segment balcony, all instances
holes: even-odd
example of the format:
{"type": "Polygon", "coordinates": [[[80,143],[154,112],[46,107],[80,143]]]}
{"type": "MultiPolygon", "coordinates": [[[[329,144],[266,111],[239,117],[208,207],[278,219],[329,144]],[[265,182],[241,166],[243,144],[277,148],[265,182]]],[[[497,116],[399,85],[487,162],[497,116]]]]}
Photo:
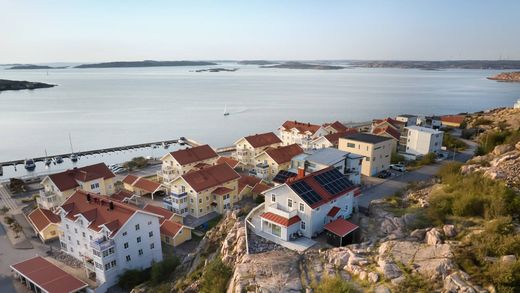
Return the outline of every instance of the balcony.
{"type": "Polygon", "coordinates": [[[269,164],[264,162],[265,163],[259,163],[255,166],[258,168],[263,169],[267,169],[269,166],[269,164]]]}
{"type": "Polygon", "coordinates": [[[39,198],[37,200],[38,205],[44,208],[49,209],[50,209],[58,205],[59,203],[57,199],[57,195],[53,192],[48,191],[40,190],[39,194],[39,198]]]}
{"type": "Polygon", "coordinates": [[[103,251],[111,247],[115,244],[113,240],[111,239],[107,239],[104,237],[98,239],[90,241],[90,246],[94,249],[98,250],[99,251],[103,251]]]}
{"type": "Polygon", "coordinates": [[[296,209],[290,211],[286,211],[281,208],[277,203],[273,203],[265,206],[265,212],[270,212],[277,215],[281,216],[287,219],[289,219],[297,215],[298,213],[296,209]]]}

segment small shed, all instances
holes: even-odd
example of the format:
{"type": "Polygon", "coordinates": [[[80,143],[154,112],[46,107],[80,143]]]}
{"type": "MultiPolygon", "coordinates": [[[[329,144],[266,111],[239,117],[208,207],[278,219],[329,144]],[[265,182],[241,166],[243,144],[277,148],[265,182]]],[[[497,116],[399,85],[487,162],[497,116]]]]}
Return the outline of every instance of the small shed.
{"type": "Polygon", "coordinates": [[[337,247],[346,245],[354,243],[354,239],[355,231],[360,227],[342,218],[339,218],[325,225],[324,228],[326,231],[327,238],[327,242],[332,245],[337,247]]]}

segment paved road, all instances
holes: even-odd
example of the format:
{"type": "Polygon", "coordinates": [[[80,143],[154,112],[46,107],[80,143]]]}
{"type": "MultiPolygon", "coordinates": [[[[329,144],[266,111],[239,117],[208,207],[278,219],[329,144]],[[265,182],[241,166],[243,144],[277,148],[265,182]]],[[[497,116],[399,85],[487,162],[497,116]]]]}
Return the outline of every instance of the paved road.
{"type": "MultiPolygon", "coordinates": [[[[422,181],[430,179],[437,174],[440,168],[453,160],[453,154],[451,154],[449,159],[430,165],[425,166],[413,171],[408,172],[398,177],[391,178],[378,185],[365,189],[362,194],[358,199],[359,206],[364,207],[368,207],[370,201],[390,196],[399,191],[407,187],[410,182],[422,181]]],[[[454,159],[461,162],[465,162],[473,156],[477,144],[468,140],[463,140],[469,147],[464,151],[456,154],[454,159]]]]}

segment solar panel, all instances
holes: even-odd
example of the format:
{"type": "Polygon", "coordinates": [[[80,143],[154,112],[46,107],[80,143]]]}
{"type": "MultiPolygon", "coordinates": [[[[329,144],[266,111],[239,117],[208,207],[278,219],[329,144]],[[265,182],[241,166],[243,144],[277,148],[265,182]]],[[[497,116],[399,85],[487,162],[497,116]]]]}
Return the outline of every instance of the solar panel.
{"type": "Polygon", "coordinates": [[[288,180],[286,179],[297,176],[297,174],[289,171],[282,170],[277,173],[277,174],[273,179],[274,182],[280,183],[284,183],[288,180]]]}
{"type": "Polygon", "coordinates": [[[332,169],[328,171],[318,175],[314,176],[315,180],[326,190],[331,194],[335,195],[339,193],[349,187],[353,186],[353,183],[348,180],[348,178],[335,169],[332,169]]]}
{"type": "Polygon", "coordinates": [[[320,195],[315,192],[307,183],[303,181],[299,181],[291,185],[291,187],[307,204],[312,205],[317,202],[318,202],[322,199],[320,195]]]}

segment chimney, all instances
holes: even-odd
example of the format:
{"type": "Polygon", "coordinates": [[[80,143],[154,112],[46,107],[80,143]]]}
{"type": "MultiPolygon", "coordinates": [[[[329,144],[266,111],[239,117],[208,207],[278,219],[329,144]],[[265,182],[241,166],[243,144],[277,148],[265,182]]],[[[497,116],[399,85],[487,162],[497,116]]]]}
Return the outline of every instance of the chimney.
{"type": "Polygon", "coordinates": [[[112,210],[114,209],[114,204],[111,200],[109,203],[109,209],[112,210]]]}
{"type": "Polygon", "coordinates": [[[297,179],[303,178],[305,175],[305,167],[298,167],[298,170],[297,179]]]}

